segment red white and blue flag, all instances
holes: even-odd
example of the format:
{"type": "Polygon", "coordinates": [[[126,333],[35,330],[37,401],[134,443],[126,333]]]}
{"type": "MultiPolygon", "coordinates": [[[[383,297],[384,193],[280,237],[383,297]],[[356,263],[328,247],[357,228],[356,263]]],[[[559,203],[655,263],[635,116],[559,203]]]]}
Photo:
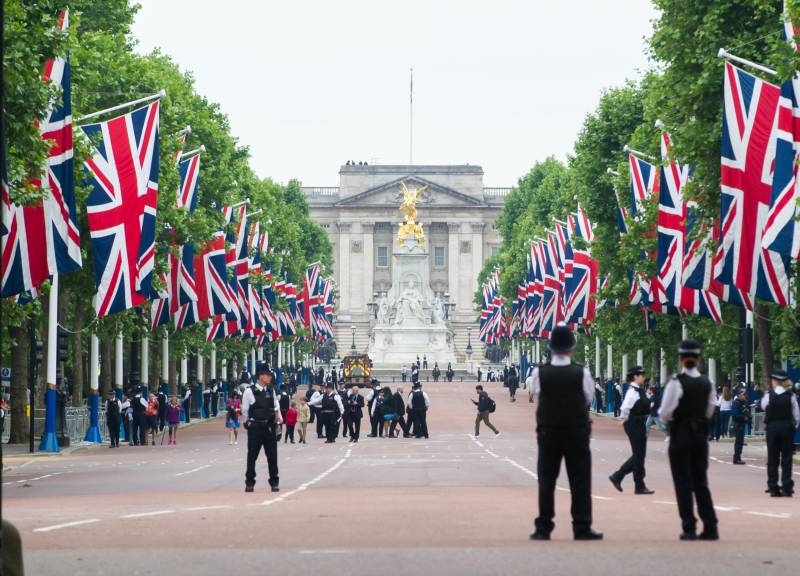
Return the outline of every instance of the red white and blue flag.
{"type": "Polygon", "coordinates": [[[155,231],[158,185],[158,162],[159,102],[154,103],[109,121],[83,126],[82,129],[91,142],[98,143],[84,165],[93,186],[86,203],[95,265],[96,294],[95,307],[98,317],[104,316],[140,305],[151,296],[151,285],[155,251],[155,231]]]}

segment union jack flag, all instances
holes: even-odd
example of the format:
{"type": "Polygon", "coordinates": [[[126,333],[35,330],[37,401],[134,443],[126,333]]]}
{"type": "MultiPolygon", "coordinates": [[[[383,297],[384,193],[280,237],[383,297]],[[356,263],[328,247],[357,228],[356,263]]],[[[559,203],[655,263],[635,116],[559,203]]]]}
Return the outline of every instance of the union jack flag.
{"type": "Polygon", "coordinates": [[[558,312],[561,288],[561,284],[559,280],[558,273],[556,241],[553,234],[549,234],[547,239],[542,244],[543,265],[542,269],[543,281],[542,315],[540,335],[544,338],[549,338],[552,331],[555,327],[557,323],[558,312]]]}
{"type": "MultiPolygon", "coordinates": [[[[20,206],[11,203],[8,184],[5,178],[2,193],[2,296],[7,297],[35,289],[53,273],[66,273],[80,268],[82,264],[79,232],[77,225],[73,176],[73,145],[71,100],[70,65],[68,59],[56,58],[45,63],[42,80],[60,88],[60,104],[57,99],[50,103],[46,118],[38,124],[42,139],[51,143],[42,179],[31,180],[31,185],[43,188],[44,200],[40,205],[20,206]]],[[[59,15],[58,28],[65,32],[69,23],[68,10],[59,15]]]]}
{"type": "Polygon", "coordinates": [[[657,175],[658,171],[655,166],[639,158],[630,153],[629,157],[630,179],[631,207],[631,213],[636,214],[641,208],[642,204],[652,196],[658,192],[658,180],[657,175]]]}
{"type": "Polygon", "coordinates": [[[200,155],[197,154],[187,159],[180,160],[178,164],[180,177],[180,185],[176,203],[179,208],[186,208],[190,213],[194,211],[197,205],[198,197],[198,189],[200,166],[200,155]]]}
{"type": "Polygon", "coordinates": [[[780,94],[780,89],[726,62],[725,71],[722,144],[721,159],[721,242],[718,250],[720,257],[714,276],[723,284],[733,286],[747,294],[785,305],[788,299],[782,274],[760,250],[762,236],[770,205],[773,178],[772,174],[775,150],[774,131],[780,94]]]}
{"type": "Polygon", "coordinates": [[[95,263],[95,275],[97,290],[95,308],[99,317],[140,305],[150,297],[155,248],[155,228],[157,201],[159,101],[129,113],[105,122],[83,126],[82,129],[91,142],[99,142],[91,157],[87,159],[85,169],[90,177],[92,189],[87,200],[87,211],[95,263]]]}

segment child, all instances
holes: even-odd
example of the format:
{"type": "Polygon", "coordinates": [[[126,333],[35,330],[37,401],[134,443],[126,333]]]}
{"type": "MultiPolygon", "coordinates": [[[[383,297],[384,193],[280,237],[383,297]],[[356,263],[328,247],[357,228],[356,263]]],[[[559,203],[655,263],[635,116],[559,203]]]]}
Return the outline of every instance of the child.
{"type": "Polygon", "coordinates": [[[180,415],[183,410],[183,408],[179,405],[177,396],[172,396],[170,405],[167,408],[166,415],[166,419],[169,435],[169,440],[168,445],[177,445],[177,431],[180,420],[180,415]]]}
{"type": "Polygon", "coordinates": [[[237,391],[233,391],[232,396],[228,398],[226,405],[226,427],[229,432],[229,445],[238,444],[238,430],[240,426],[239,417],[241,413],[241,402],[237,391]]]}
{"type": "Polygon", "coordinates": [[[294,430],[298,420],[298,412],[296,402],[291,402],[290,406],[286,413],[285,421],[286,425],[286,432],[284,444],[288,438],[292,444],[294,442],[294,430]]]}
{"type": "Polygon", "coordinates": [[[307,399],[305,397],[301,397],[299,407],[297,408],[299,429],[298,428],[299,439],[299,443],[306,443],[306,430],[310,417],[310,409],[307,403],[307,399]]]}

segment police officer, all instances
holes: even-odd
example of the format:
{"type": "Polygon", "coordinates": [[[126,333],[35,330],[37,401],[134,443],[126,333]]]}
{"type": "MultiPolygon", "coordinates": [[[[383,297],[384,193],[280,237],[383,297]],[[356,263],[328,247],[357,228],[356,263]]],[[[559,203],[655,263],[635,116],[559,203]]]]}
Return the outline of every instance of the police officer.
{"type": "Polygon", "coordinates": [[[635,494],[654,494],[653,490],[649,489],[644,483],[645,473],[645,462],[647,443],[647,434],[646,423],[651,407],[651,401],[645,391],[645,372],[642,366],[635,366],[628,372],[629,386],[620,409],[624,424],[624,429],[629,439],[633,455],[615,472],[608,478],[618,491],[622,492],[622,481],[626,475],[632,472],[635,486],[635,494]]]}
{"type": "Polygon", "coordinates": [[[716,404],[716,392],[710,380],[697,369],[702,348],[698,341],[685,340],[680,343],[678,350],[681,372],[671,377],[664,389],[659,416],[669,427],[669,460],[683,532],[679,535],[681,540],[719,540],[717,520],[707,478],[709,451],[708,445],[709,429],[709,420],[713,414],[716,404]],[[696,501],[698,513],[705,527],[700,535],[696,534],[696,518],[694,514],[694,501],[696,501]]]}
{"type": "Polygon", "coordinates": [[[430,403],[428,395],[422,390],[422,386],[420,382],[416,381],[413,386],[408,398],[408,404],[412,410],[413,417],[414,437],[419,438],[423,437],[427,439],[429,436],[427,424],[427,413],[430,403]]]}
{"type": "Polygon", "coordinates": [[[352,386],[351,392],[347,398],[347,419],[350,438],[350,442],[358,443],[360,435],[361,420],[363,419],[364,397],[361,395],[357,386],[352,386]]]}
{"type": "Polygon", "coordinates": [[[531,398],[538,397],[537,422],[539,505],[539,515],[535,521],[535,529],[529,537],[534,540],[549,540],[554,526],[554,494],[562,458],[565,462],[571,491],[572,503],[571,507],[574,540],[601,540],[604,534],[592,529],[590,426],[588,411],[594,398],[594,381],[588,370],[581,365],[572,362],[571,354],[576,345],[575,337],[567,325],[560,324],[553,330],[548,347],[551,353],[550,362],[533,370],[529,392],[531,398]]]}
{"type": "Polygon", "coordinates": [[[738,465],[743,465],[746,463],[742,460],[741,456],[744,443],[745,429],[751,418],[751,411],[748,402],[746,388],[743,386],[738,386],[735,392],[735,398],[732,405],[731,417],[733,422],[735,439],[734,443],[733,464],[738,465]]]}
{"type": "Polygon", "coordinates": [[[312,400],[320,409],[319,417],[323,423],[326,439],[326,443],[335,443],[338,428],[337,424],[344,412],[341,398],[335,390],[332,383],[327,383],[324,394],[312,400]]]}
{"type": "Polygon", "coordinates": [[[793,495],[792,463],[794,430],[800,425],[800,412],[796,398],[791,389],[788,376],[786,372],[779,370],[771,373],[771,390],[761,398],[761,406],[765,413],[767,452],[767,481],[769,494],[774,497],[784,496],[789,497],[793,495]],[[778,470],[779,462],[781,469],[781,485],[778,484],[778,470]]]}
{"type": "Polygon", "coordinates": [[[267,362],[258,362],[256,366],[257,383],[245,389],[241,404],[242,419],[248,434],[246,481],[245,492],[253,492],[256,475],[255,464],[262,447],[266,455],[269,475],[268,481],[272,492],[279,492],[279,481],[277,445],[277,427],[282,424],[278,398],[273,386],[273,374],[267,362]]]}

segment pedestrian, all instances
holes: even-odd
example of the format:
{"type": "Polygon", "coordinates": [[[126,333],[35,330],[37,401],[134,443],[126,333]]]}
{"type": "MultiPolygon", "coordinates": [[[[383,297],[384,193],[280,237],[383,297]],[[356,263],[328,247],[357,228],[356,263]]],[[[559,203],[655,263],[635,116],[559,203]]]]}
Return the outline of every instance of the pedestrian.
{"type": "Polygon", "coordinates": [[[282,420],[285,422],[287,413],[290,407],[291,402],[291,398],[287,391],[285,387],[281,391],[279,397],[279,406],[282,420]]]}
{"type": "Polygon", "coordinates": [[[414,424],[414,438],[429,438],[429,434],[427,424],[427,413],[430,403],[428,395],[422,390],[422,386],[420,382],[416,382],[413,387],[409,395],[407,404],[412,407],[414,424]]]}
{"type": "Polygon", "coordinates": [[[147,400],[143,396],[143,389],[140,385],[134,395],[131,405],[133,416],[131,433],[134,441],[134,445],[139,446],[146,445],[147,416],[145,412],[148,404],[147,400]]]}
{"type": "Polygon", "coordinates": [[[403,365],[401,369],[401,376],[402,382],[407,382],[408,370],[407,366],[403,365]]]}
{"type": "Polygon", "coordinates": [[[127,395],[123,394],[120,404],[120,416],[125,438],[130,446],[134,445],[131,432],[132,424],[132,412],[130,400],[127,395]]]}
{"type": "Polygon", "coordinates": [[[377,437],[379,421],[378,417],[379,411],[376,411],[375,406],[377,402],[382,402],[379,385],[378,381],[374,377],[371,381],[371,386],[365,400],[370,421],[370,432],[367,437],[377,437]]]}
{"type": "Polygon", "coordinates": [[[740,465],[746,464],[741,457],[743,447],[744,443],[745,429],[751,418],[751,411],[748,402],[746,387],[741,386],[736,389],[735,396],[732,406],[731,417],[733,421],[734,433],[735,438],[734,443],[733,464],[740,465]]]}
{"type": "Polygon", "coordinates": [[[182,405],[184,417],[186,424],[190,423],[190,408],[192,391],[190,386],[186,383],[184,383],[184,394],[182,402],[182,405]]]}
{"type": "Polygon", "coordinates": [[[789,378],[785,371],[780,370],[771,372],[771,389],[762,397],[761,406],[765,413],[767,452],[767,485],[769,493],[774,497],[782,496],[789,497],[793,495],[794,480],[792,478],[792,467],[794,432],[800,424],[800,412],[797,399],[792,390],[789,378]],[[779,464],[781,469],[781,485],[778,484],[778,470],[779,464]]]}
{"type": "Polygon", "coordinates": [[[702,346],[695,340],[685,340],[680,343],[678,350],[681,372],[671,377],[664,389],[659,416],[669,427],[670,436],[668,455],[682,527],[681,540],[719,540],[718,523],[707,479],[709,452],[709,419],[713,414],[716,407],[716,392],[713,383],[698,370],[702,346]],[[696,501],[698,514],[703,521],[704,529],[700,534],[695,533],[697,520],[694,514],[694,501],[696,501]]]}
{"type": "Polygon", "coordinates": [[[357,443],[359,439],[360,435],[361,420],[363,419],[363,410],[365,403],[364,398],[360,393],[358,386],[352,386],[350,395],[347,398],[347,403],[346,407],[347,419],[349,430],[350,442],[357,443]]]}
{"type": "Polygon", "coordinates": [[[433,367],[432,374],[434,382],[438,382],[441,375],[441,371],[438,366],[438,363],[435,362],[433,367]]]}
{"type": "Polygon", "coordinates": [[[648,488],[645,484],[645,463],[647,444],[647,432],[646,423],[651,407],[651,400],[645,390],[645,372],[643,366],[634,366],[627,374],[629,385],[620,410],[625,432],[628,437],[631,446],[632,454],[622,465],[618,470],[609,476],[609,480],[618,491],[622,492],[622,482],[627,474],[633,473],[635,489],[635,494],[642,495],[654,494],[654,490],[648,488]]]}
{"type": "Polygon", "coordinates": [[[391,425],[389,431],[389,437],[397,437],[398,435],[395,431],[398,424],[400,425],[404,437],[408,437],[408,425],[404,417],[406,411],[405,408],[405,401],[403,397],[403,388],[399,387],[392,396],[392,403],[394,412],[396,416],[391,425]]]}
{"type": "Polygon", "coordinates": [[[533,370],[529,392],[531,398],[538,398],[536,417],[537,425],[538,461],[537,465],[538,483],[539,514],[535,521],[535,528],[529,537],[534,540],[549,540],[554,526],[554,494],[562,460],[565,462],[572,500],[571,509],[574,540],[600,540],[604,535],[592,528],[590,425],[588,410],[594,398],[594,384],[592,376],[586,368],[572,361],[571,355],[576,345],[575,336],[567,325],[560,324],[553,329],[548,347],[551,354],[550,362],[533,370]]]}
{"type": "Polygon", "coordinates": [[[722,387],[722,392],[719,398],[719,420],[718,429],[716,435],[717,439],[720,437],[728,437],[733,400],[733,396],[731,386],[726,384],[722,387]]]}
{"type": "Polygon", "coordinates": [[[219,402],[219,398],[220,384],[218,379],[213,379],[211,387],[211,416],[215,418],[218,414],[219,402]]]}
{"type": "Polygon", "coordinates": [[[202,395],[202,412],[201,416],[205,418],[210,418],[211,398],[211,389],[209,385],[203,386],[202,395]]]}
{"type": "Polygon", "coordinates": [[[380,391],[383,398],[380,417],[381,417],[381,431],[380,436],[392,437],[389,432],[392,428],[392,424],[396,418],[396,414],[394,410],[394,406],[393,395],[390,387],[386,386],[380,391]]]}
{"type": "Polygon", "coordinates": [[[323,422],[325,431],[326,443],[335,443],[337,435],[337,424],[343,414],[344,410],[339,394],[335,391],[333,383],[327,383],[325,392],[317,401],[320,408],[320,418],[323,422]]]}
{"type": "Polygon", "coordinates": [[[615,418],[619,417],[621,412],[622,396],[622,388],[620,384],[616,383],[612,380],[607,381],[607,390],[609,383],[613,390],[613,414],[615,418]]]}
{"type": "Polygon", "coordinates": [[[158,420],[159,432],[163,432],[166,426],[166,411],[168,403],[168,399],[163,387],[159,391],[157,395],[158,401],[158,420]]]}
{"type": "Polygon", "coordinates": [[[602,387],[598,379],[595,384],[595,412],[600,413],[604,412],[602,399],[603,395],[602,387]]]}
{"type": "Polygon", "coordinates": [[[177,445],[177,431],[180,421],[180,415],[184,408],[179,403],[178,396],[173,396],[170,398],[170,402],[166,412],[166,420],[169,438],[168,445],[177,445]]]}
{"type": "Polygon", "coordinates": [[[496,437],[500,435],[499,431],[490,421],[490,413],[494,412],[496,405],[495,403],[484,390],[483,386],[479,384],[475,387],[478,396],[478,400],[471,400],[473,404],[477,407],[477,415],[475,421],[475,438],[479,436],[480,423],[482,422],[490,429],[494,432],[496,437]]]}
{"type": "Polygon", "coordinates": [[[305,398],[306,397],[301,397],[299,406],[298,407],[298,426],[299,424],[298,433],[298,442],[303,444],[307,443],[306,438],[307,426],[309,422],[310,414],[310,409],[305,398]]]}
{"type": "Polygon", "coordinates": [[[279,492],[279,478],[277,444],[277,432],[282,423],[278,398],[273,385],[273,374],[267,362],[257,362],[256,367],[257,383],[246,388],[242,400],[241,409],[245,428],[248,432],[247,462],[245,480],[245,492],[253,492],[256,478],[256,461],[263,448],[267,460],[268,474],[268,482],[272,492],[279,492]]]}
{"type": "Polygon", "coordinates": [[[121,403],[116,397],[113,390],[108,393],[105,409],[106,415],[106,420],[109,436],[110,444],[110,448],[118,448],[119,446],[120,429],[121,403]]]}
{"type": "Polygon", "coordinates": [[[516,401],[515,395],[517,390],[519,386],[519,377],[516,369],[513,363],[508,369],[506,376],[506,380],[509,392],[511,403],[516,401]]]}
{"type": "Polygon", "coordinates": [[[427,370],[428,369],[428,365],[427,356],[425,355],[423,355],[423,369],[427,370]]]}
{"type": "Polygon", "coordinates": [[[225,425],[228,430],[229,440],[229,445],[238,445],[238,431],[240,427],[241,401],[238,391],[234,390],[231,395],[227,400],[226,405],[226,421],[225,425]]]}
{"type": "MultiPolygon", "coordinates": [[[[342,416],[341,421],[342,437],[345,438],[348,436],[349,424],[349,412],[345,410],[342,416]]],[[[347,402],[347,398],[349,393],[343,381],[339,385],[337,392],[339,395],[343,406],[346,406],[347,402]]],[[[338,435],[338,430],[339,426],[337,426],[337,437],[338,435]]]]}
{"type": "Polygon", "coordinates": [[[316,430],[317,438],[320,439],[324,437],[323,430],[324,422],[320,412],[320,405],[323,394],[323,386],[319,386],[315,388],[308,402],[309,407],[312,412],[312,418],[315,413],[316,415],[316,430]]]}
{"type": "Polygon", "coordinates": [[[159,402],[156,394],[150,393],[147,399],[147,405],[145,409],[146,423],[146,430],[151,436],[151,444],[155,446],[155,438],[158,431],[158,420],[159,402]]]}
{"type": "Polygon", "coordinates": [[[480,367],[478,367],[477,372],[477,382],[479,382],[480,384],[482,377],[482,371],[480,367]]]}
{"type": "Polygon", "coordinates": [[[287,440],[291,443],[295,443],[294,438],[294,432],[298,419],[298,411],[296,402],[291,402],[290,406],[286,413],[286,420],[285,418],[286,430],[284,442],[285,444],[287,440]]]}

